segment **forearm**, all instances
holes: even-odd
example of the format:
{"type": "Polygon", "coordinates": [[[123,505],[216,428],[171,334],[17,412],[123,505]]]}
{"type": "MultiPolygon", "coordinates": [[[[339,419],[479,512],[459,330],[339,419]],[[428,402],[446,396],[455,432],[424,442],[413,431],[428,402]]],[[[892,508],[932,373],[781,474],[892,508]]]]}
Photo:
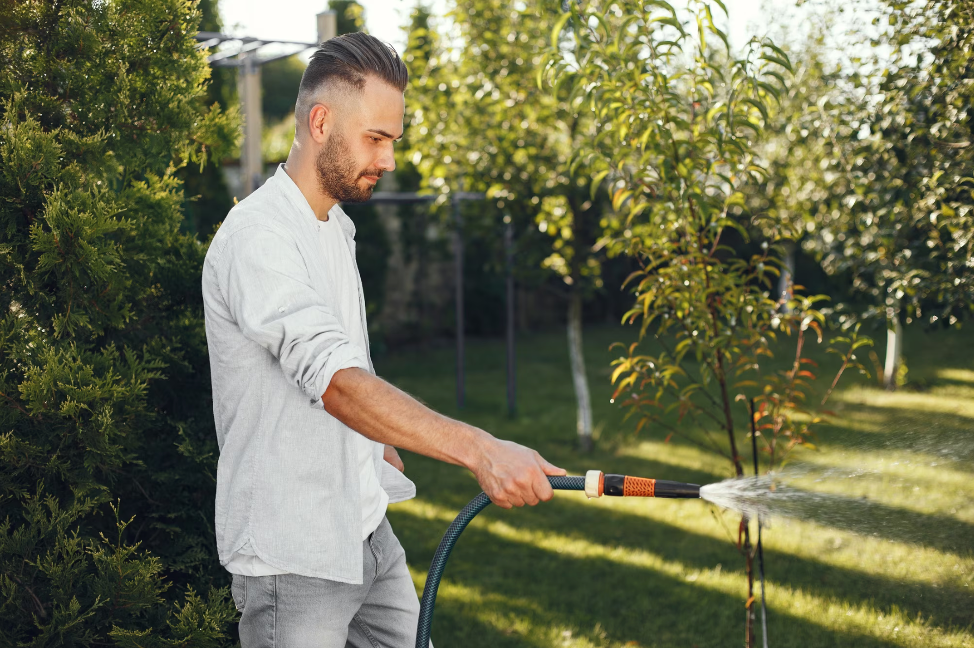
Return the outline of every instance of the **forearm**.
{"type": "Polygon", "coordinates": [[[480,464],[496,439],[480,429],[438,414],[387,382],[361,369],[351,368],[336,372],[322,398],[325,409],[334,417],[369,439],[418,453],[436,459],[472,469],[480,464]]]}

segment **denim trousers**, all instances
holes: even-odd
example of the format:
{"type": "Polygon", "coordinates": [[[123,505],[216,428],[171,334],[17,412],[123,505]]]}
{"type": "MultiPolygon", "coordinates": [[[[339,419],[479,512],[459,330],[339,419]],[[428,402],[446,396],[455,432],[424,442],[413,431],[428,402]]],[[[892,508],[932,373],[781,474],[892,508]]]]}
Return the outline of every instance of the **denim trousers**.
{"type": "Polygon", "coordinates": [[[363,584],[358,585],[292,574],[275,575],[258,577],[233,575],[232,594],[237,608],[241,613],[239,630],[242,647],[414,647],[419,610],[419,601],[405,561],[405,553],[386,518],[363,543],[363,584]]]}

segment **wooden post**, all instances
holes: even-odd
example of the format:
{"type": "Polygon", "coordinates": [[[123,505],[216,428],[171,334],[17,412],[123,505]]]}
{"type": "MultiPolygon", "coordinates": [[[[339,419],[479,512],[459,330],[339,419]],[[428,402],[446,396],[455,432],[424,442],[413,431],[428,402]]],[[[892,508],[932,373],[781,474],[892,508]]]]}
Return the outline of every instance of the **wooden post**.
{"type": "Polygon", "coordinates": [[[317,36],[319,45],[324,42],[336,36],[337,28],[337,15],[335,11],[331,10],[327,10],[320,13],[316,14],[316,18],[317,36]]]}
{"type": "Polygon", "coordinates": [[[260,67],[256,52],[245,52],[240,55],[238,82],[238,91],[244,126],[243,141],[241,149],[241,167],[242,199],[261,186],[263,178],[263,168],[261,152],[262,124],[260,67]]]}

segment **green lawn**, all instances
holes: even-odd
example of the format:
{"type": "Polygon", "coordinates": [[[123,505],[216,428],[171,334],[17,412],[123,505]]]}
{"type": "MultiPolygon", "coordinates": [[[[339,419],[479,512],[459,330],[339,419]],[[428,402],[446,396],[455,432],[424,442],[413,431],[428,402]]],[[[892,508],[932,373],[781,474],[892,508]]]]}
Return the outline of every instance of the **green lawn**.
{"type": "MultiPolygon", "coordinates": [[[[906,330],[911,388],[890,394],[854,377],[842,383],[833,406],[839,416],[820,432],[820,452],[802,450],[799,460],[810,467],[868,471],[856,480],[804,486],[864,498],[864,517],[874,534],[856,532],[862,521],[780,522],[765,533],[770,641],[775,646],[974,646],[974,461],[974,337],[967,332],[928,332],[906,330]]],[[[558,492],[552,502],[511,512],[490,507],[468,527],[450,560],[439,592],[432,641],[441,646],[742,646],[745,592],[743,563],[724,526],[736,527],[736,520],[701,501],[618,499],[587,500],[579,493],[558,492]]],[[[585,457],[575,450],[574,406],[564,334],[559,332],[521,337],[518,350],[519,413],[515,421],[506,417],[503,341],[474,341],[469,344],[467,408],[458,416],[495,434],[533,447],[574,475],[591,469],[706,484],[729,476],[727,460],[651,431],[636,439],[622,435],[633,428],[609,401],[609,343],[631,336],[626,329],[605,327],[586,330],[586,351],[599,438],[595,453],[585,457]]],[[[418,484],[418,498],[391,508],[389,517],[407,552],[418,592],[422,590],[431,557],[450,520],[480,489],[467,471],[404,452],[407,474],[418,484]]],[[[452,348],[389,355],[377,363],[379,373],[446,414],[456,416],[452,348]]]]}

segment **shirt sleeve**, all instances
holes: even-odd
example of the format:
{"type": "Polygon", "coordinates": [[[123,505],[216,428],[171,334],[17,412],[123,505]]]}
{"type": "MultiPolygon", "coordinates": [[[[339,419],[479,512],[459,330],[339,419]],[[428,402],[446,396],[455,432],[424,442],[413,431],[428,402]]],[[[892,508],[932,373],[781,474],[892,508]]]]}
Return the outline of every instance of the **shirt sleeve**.
{"type": "Polygon", "coordinates": [[[325,301],[312,285],[308,269],[295,243],[285,236],[269,228],[253,226],[234,233],[223,254],[221,282],[229,310],[245,336],[265,348],[278,360],[287,380],[307,394],[313,401],[320,401],[335,373],[340,370],[353,367],[369,370],[367,355],[361,347],[351,342],[337,315],[337,309],[325,301]]]}

